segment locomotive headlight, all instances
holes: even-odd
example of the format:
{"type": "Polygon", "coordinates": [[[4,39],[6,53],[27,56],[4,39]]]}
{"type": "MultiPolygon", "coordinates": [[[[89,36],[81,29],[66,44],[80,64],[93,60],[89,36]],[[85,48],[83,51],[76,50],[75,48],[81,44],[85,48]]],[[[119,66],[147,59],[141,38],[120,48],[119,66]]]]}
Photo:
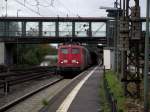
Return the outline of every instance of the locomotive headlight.
{"type": "Polygon", "coordinates": [[[63,60],[62,59],[61,64],[66,63],[68,63],[68,60],[63,60]]]}
{"type": "Polygon", "coordinates": [[[67,63],[69,61],[67,60],[63,60],[64,63],[67,63]]]}
{"type": "Polygon", "coordinates": [[[79,62],[76,60],[72,60],[72,63],[74,63],[78,64],[79,62]]]}
{"type": "Polygon", "coordinates": [[[72,63],[76,63],[76,60],[72,60],[72,63]]]}

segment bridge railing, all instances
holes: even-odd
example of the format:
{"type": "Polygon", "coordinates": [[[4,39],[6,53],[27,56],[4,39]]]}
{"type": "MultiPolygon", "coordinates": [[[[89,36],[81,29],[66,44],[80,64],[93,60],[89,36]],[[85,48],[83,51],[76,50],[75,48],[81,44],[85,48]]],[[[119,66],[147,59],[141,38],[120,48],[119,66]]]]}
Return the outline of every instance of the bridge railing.
{"type": "Polygon", "coordinates": [[[106,22],[78,22],[69,22],[69,25],[67,21],[63,22],[55,21],[57,22],[44,22],[39,20],[34,22],[28,21],[18,21],[12,20],[14,21],[1,21],[0,24],[0,37],[6,36],[4,37],[17,36],[15,37],[19,36],[26,37],[31,36],[40,37],[38,36],[45,37],[43,36],[55,37],[67,36],[66,37],[69,35],[71,37],[106,37],[106,22]]]}
{"type": "MultiPolygon", "coordinates": [[[[39,36],[43,37],[56,37],[55,34],[57,32],[53,31],[44,31],[43,30],[42,35],[39,35],[39,31],[26,31],[26,35],[24,36],[23,36],[22,31],[19,31],[15,30],[17,31],[13,31],[5,32],[5,33],[1,31],[0,32],[0,37],[6,36],[9,37],[14,36],[12,37],[16,36],[14,37],[28,37],[32,36],[33,37],[41,37],[39,36]]],[[[59,36],[57,37],[72,37],[72,32],[64,31],[59,31],[59,36]]],[[[92,34],[93,39],[95,37],[104,37],[106,36],[106,32],[104,31],[100,31],[95,33],[93,32],[92,31],[93,36],[92,34]]],[[[78,31],[80,32],[76,31],[75,34],[74,38],[75,37],[89,37],[87,33],[84,31],[78,31]]]]}

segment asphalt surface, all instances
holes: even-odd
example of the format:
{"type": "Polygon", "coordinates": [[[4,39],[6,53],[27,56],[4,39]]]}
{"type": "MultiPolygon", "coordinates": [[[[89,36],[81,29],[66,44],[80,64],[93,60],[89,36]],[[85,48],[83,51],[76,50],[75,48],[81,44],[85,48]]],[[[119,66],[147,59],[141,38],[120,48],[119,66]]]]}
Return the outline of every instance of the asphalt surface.
{"type": "Polygon", "coordinates": [[[100,76],[102,73],[100,69],[101,68],[97,68],[97,69],[89,78],[84,84],[79,91],[77,95],[70,106],[68,112],[99,112],[100,110],[100,101],[99,92],[100,92],[99,90],[100,86],[99,88],[100,84],[100,76]]]}
{"type": "MultiPolygon", "coordinates": [[[[97,67],[97,68],[84,83],[79,90],[77,94],[71,103],[71,105],[69,104],[63,106],[65,107],[60,109],[60,106],[66,101],[65,99],[69,96],[72,91],[73,93],[73,90],[74,88],[76,92],[77,90],[75,89],[78,84],[87,76],[88,76],[95,67],[91,67],[91,68],[81,73],[76,79],[71,81],[66,87],[49,102],[48,106],[45,107],[40,110],[39,112],[73,112],[100,112],[100,99],[99,95],[100,83],[100,78],[102,74],[102,69],[99,67],[97,67]],[[67,108],[64,106],[69,106],[69,110],[68,108],[67,111],[63,108],[67,108]]],[[[69,98],[71,98],[70,96],[69,98]]]]}

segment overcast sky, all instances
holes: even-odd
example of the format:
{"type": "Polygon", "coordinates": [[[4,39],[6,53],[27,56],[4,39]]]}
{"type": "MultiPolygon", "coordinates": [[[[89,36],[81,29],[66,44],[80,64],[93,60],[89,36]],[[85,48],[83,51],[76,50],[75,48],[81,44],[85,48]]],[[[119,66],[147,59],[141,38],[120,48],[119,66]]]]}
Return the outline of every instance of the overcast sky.
{"type": "MultiPolygon", "coordinates": [[[[7,0],[7,16],[17,16],[17,10],[19,16],[71,16],[75,16],[85,17],[83,16],[92,17],[100,17],[108,15],[104,12],[106,11],[98,8],[101,6],[113,7],[113,4],[114,0],[7,0]]],[[[6,14],[6,0],[0,0],[0,16],[5,16],[6,14]]],[[[141,12],[141,16],[145,16],[146,8],[146,0],[140,0],[141,12]]],[[[130,0],[132,5],[134,0],[130,0]]]]}

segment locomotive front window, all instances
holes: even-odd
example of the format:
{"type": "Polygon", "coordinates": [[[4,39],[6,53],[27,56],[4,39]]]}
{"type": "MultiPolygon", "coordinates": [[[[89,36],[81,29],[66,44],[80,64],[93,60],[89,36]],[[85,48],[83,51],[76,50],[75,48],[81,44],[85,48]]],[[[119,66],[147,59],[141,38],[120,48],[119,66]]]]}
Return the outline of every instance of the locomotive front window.
{"type": "Polygon", "coordinates": [[[73,48],[72,50],[72,54],[79,54],[79,49],[77,48],[73,48]]]}
{"type": "Polygon", "coordinates": [[[68,49],[64,48],[62,48],[61,51],[63,54],[68,54],[68,49]]]}

